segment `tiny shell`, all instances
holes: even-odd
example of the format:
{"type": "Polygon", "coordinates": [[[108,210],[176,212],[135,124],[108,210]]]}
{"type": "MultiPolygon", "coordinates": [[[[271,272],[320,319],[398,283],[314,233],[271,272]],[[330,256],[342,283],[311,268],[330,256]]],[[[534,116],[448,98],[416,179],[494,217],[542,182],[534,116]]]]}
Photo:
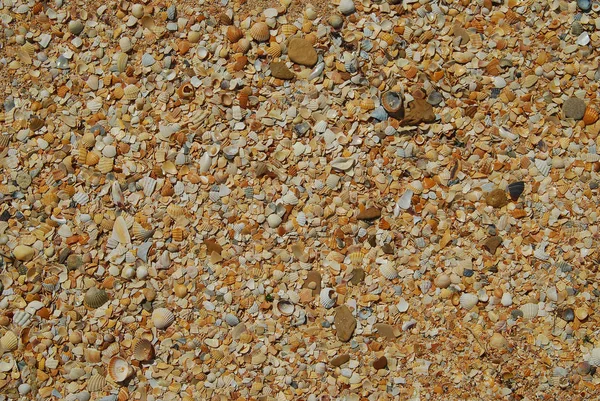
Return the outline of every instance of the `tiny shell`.
{"type": "Polygon", "coordinates": [[[161,329],[165,329],[169,326],[174,322],[175,318],[174,314],[169,310],[165,308],[158,308],[153,311],[152,315],[152,319],[156,328],[161,329]]]}
{"type": "Polygon", "coordinates": [[[105,304],[108,300],[108,296],[105,290],[95,287],[91,287],[86,293],[84,297],[84,301],[85,305],[91,308],[95,309],[100,307],[105,304]]]}
{"type": "Polygon", "coordinates": [[[328,309],[332,308],[335,304],[336,302],[335,291],[331,288],[323,288],[320,293],[320,300],[321,304],[324,308],[328,309]]]}
{"type": "Polygon", "coordinates": [[[238,42],[233,45],[232,47],[235,52],[245,54],[250,49],[251,45],[251,41],[245,38],[241,38],[238,42]]]}
{"type": "Polygon", "coordinates": [[[460,297],[459,301],[462,308],[467,309],[465,310],[470,310],[478,303],[478,299],[477,295],[468,293],[463,293],[460,297]]]}
{"type": "Polygon", "coordinates": [[[124,93],[123,98],[126,100],[135,100],[137,97],[139,93],[139,88],[136,86],[132,84],[128,85],[124,88],[124,93]]]}
{"type": "Polygon", "coordinates": [[[532,319],[536,317],[538,313],[539,309],[539,305],[536,303],[528,303],[524,305],[522,305],[520,309],[523,314],[523,318],[526,319],[532,319]]]}
{"type": "Polygon", "coordinates": [[[230,313],[227,313],[224,317],[225,322],[230,326],[233,327],[237,326],[240,322],[239,318],[236,316],[230,313]]]}
{"type": "Polygon", "coordinates": [[[7,331],[0,339],[0,351],[11,352],[17,349],[18,345],[18,337],[11,331],[7,331]]]}
{"type": "Polygon", "coordinates": [[[299,201],[297,197],[294,192],[290,191],[288,191],[282,198],[283,202],[288,205],[297,205],[299,201]]]}
{"type": "Polygon", "coordinates": [[[97,167],[100,172],[104,174],[108,173],[112,171],[114,166],[114,161],[112,158],[102,157],[101,158],[98,162],[98,163],[97,167]]]}
{"type": "Polygon", "coordinates": [[[296,34],[298,30],[298,29],[295,25],[287,24],[283,24],[280,29],[282,34],[286,36],[291,36],[296,34]]]}
{"type": "Polygon", "coordinates": [[[136,222],[137,223],[134,223],[132,228],[133,236],[135,239],[144,241],[152,237],[155,231],[156,230],[146,229],[140,224],[136,222]]]}
{"type": "Polygon", "coordinates": [[[392,117],[398,119],[404,118],[404,106],[403,101],[402,94],[392,91],[388,91],[382,95],[381,99],[381,103],[387,113],[392,117]]]}
{"type": "Polygon", "coordinates": [[[100,155],[95,151],[90,151],[92,152],[87,152],[85,155],[85,164],[89,166],[92,166],[97,165],[100,159],[100,155]]]}
{"type": "Polygon", "coordinates": [[[396,269],[391,262],[386,262],[381,265],[379,269],[382,275],[387,278],[387,279],[392,280],[398,277],[398,273],[396,269]]]}
{"type": "Polygon", "coordinates": [[[281,45],[280,46],[277,42],[273,42],[271,45],[266,48],[266,51],[271,57],[276,58],[280,56],[281,56],[282,52],[281,45]]]}
{"type": "Polygon", "coordinates": [[[126,53],[122,52],[118,54],[116,61],[116,65],[118,72],[122,73],[126,71],[128,60],[128,56],[126,53]]]}
{"type": "Polygon", "coordinates": [[[502,238],[499,236],[494,236],[489,238],[484,242],[483,247],[485,249],[490,253],[493,255],[495,254],[497,249],[502,243],[502,238]]]}
{"type": "Polygon", "coordinates": [[[490,339],[489,344],[492,348],[499,349],[506,348],[507,346],[507,342],[505,338],[499,333],[494,333],[490,339]]]}
{"type": "Polygon", "coordinates": [[[126,380],[134,371],[126,360],[117,356],[113,356],[109,362],[108,370],[108,374],[110,378],[116,382],[122,382],[126,380]]]}
{"type": "Polygon", "coordinates": [[[269,29],[268,25],[266,23],[262,22],[256,22],[250,29],[250,34],[252,38],[259,42],[263,42],[268,41],[270,36],[269,29]]]}
{"type": "Polygon", "coordinates": [[[588,363],[593,366],[598,367],[600,366],[600,348],[593,348],[591,351],[590,357],[588,363]]]}
{"type": "Polygon", "coordinates": [[[134,347],[133,352],[134,359],[144,362],[149,361],[153,359],[155,355],[155,350],[153,344],[149,340],[145,339],[140,339],[142,340],[137,341],[134,347]]]}

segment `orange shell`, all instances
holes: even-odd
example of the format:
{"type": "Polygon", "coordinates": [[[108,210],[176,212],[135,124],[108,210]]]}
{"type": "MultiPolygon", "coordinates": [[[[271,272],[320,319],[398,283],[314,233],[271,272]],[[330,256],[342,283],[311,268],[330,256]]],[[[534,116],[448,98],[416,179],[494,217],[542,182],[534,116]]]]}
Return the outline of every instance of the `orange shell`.
{"type": "Polygon", "coordinates": [[[268,41],[270,36],[269,29],[268,25],[266,23],[262,22],[256,22],[250,29],[250,34],[252,38],[259,42],[263,42],[268,41]]]}
{"type": "Polygon", "coordinates": [[[233,26],[228,26],[226,34],[227,38],[231,43],[235,43],[243,37],[244,35],[242,31],[239,27],[233,26]]]}
{"type": "Polygon", "coordinates": [[[597,110],[595,108],[588,106],[585,111],[583,118],[583,122],[587,125],[590,125],[595,123],[599,118],[599,114],[597,110]]]}
{"type": "Polygon", "coordinates": [[[379,35],[379,39],[383,40],[385,42],[389,45],[393,45],[395,41],[393,35],[387,32],[382,31],[379,35]]]}
{"type": "Polygon", "coordinates": [[[195,90],[193,86],[192,86],[190,82],[187,82],[182,85],[179,88],[177,92],[180,98],[188,99],[193,97],[195,92],[195,90]]]}

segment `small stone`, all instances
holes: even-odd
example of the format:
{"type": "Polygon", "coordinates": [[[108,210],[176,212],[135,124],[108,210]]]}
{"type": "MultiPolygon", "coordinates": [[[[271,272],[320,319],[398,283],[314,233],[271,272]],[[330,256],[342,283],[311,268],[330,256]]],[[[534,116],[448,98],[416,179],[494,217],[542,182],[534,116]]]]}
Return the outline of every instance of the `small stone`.
{"type": "Polygon", "coordinates": [[[374,328],[379,336],[384,337],[390,340],[392,340],[396,338],[398,333],[396,331],[394,327],[388,324],[383,323],[379,323],[374,325],[374,328]]]}
{"type": "Polygon", "coordinates": [[[415,126],[421,123],[433,123],[436,119],[432,105],[423,99],[414,99],[409,105],[408,111],[406,111],[404,119],[401,121],[401,125],[406,126],[415,126]]]}
{"type": "Polygon", "coordinates": [[[495,189],[485,195],[485,199],[487,204],[495,208],[499,208],[503,207],[509,203],[508,199],[504,190],[500,189],[495,189]]]}
{"type": "Polygon", "coordinates": [[[373,367],[378,370],[387,368],[386,367],[388,362],[386,357],[384,356],[379,357],[381,358],[376,359],[373,363],[373,367]]]}
{"type": "Polygon", "coordinates": [[[386,243],[381,247],[382,251],[386,254],[394,254],[394,246],[390,243],[386,243]]]}
{"type": "Polygon", "coordinates": [[[82,22],[78,20],[71,20],[68,25],[68,28],[71,33],[75,35],[79,35],[83,30],[84,26],[82,22]]]}
{"type": "Polygon", "coordinates": [[[335,315],[334,322],[336,330],[336,334],[339,340],[343,342],[348,342],[351,338],[357,324],[356,320],[352,314],[351,310],[345,305],[337,307],[335,315]]]}
{"type": "Polygon", "coordinates": [[[209,254],[213,254],[211,253],[215,252],[220,255],[223,250],[222,246],[215,241],[217,240],[212,239],[208,239],[204,241],[204,243],[207,248],[207,253],[209,254]]]}
{"type": "Polygon", "coordinates": [[[349,354],[344,354],[336,356],[332,360],[331,358],[330,364],[335,367],[338,367],[344,364],[349,361],[350,357],[349,354]]]}
{"type": "Polygon", "coordinates": [[[430,93],[427,98],[427,102],[433,106],[437,106],[443,101],[443,97],[441,93],[437,91],[434,91],[430,93]]]}
{"type": "Polygon", "coordinates": [[[585,12],[589,12],[591,10],[592,6],[592,1],[590,0],[577,0],[577,5],[581,11],[585,12]]]}
{"type": "Polygon", "coordinates": [[[355,12],[355,6],[353,0],[341,0],[339,4],[338,9],[343,15],[349,15],[355,12]]]}
{"type": "Polygon", "coordinates": [[[134,17],[138,18],[138,19],[143,17],[144,13],[144,8],[142,4],[134,4],[131,9],[131,12],[134,17]]]}
{"type": "Polygon", "coordinates": [[[286,80],[294,79],[295,75],[292,71],[290,71],[284,62],[279,62],[275,61],[271,62],[269,67],[271,71],[271,75],[276,78],[286,80]]]}
{"type": "Polygon", "coordinates": [[[381,210],[375,207],[371,207],[364,210],[357,215],[357,219],[360,220],[366,220],[366,221],[378,219],[381,215],[381,210]]]}
{"type": "Polygon", "coordinates": [[[568,322],[570,322],[574,321],[575,315],[574,310],[571,308],[566,308],[560,312],[560,317],[564,320],[568,322]]]}
{"type": "Polygon", "coordinates": [[[310,67],[314,66],[318,62],[318,57],[317,53],[313,47],[311,43],[304,39],[300,38],[292,38],[288,44],[288,56],[291,61],[295,63],[310,67]]]}
{"type": "Polygon", "coordinates": [[[353,285],[357,285],[364,281],[365,275],[365,271],[361,268],[356,268],[352,270],[352,277],[350,281],[353,285]]]}
{"type": "Polygon", "coordinates": [[[563,111],[565,118],[571,118],[575,120],[582,120],[586,109],[586,103],[582,99],[576,98],[569,98],[564,102],[563,107],[563,111]]]}
{"type": "Polygon", "coordinates": [[[35,255],[35,251],[32,247],[24,245],[18,245],[13,249],[13,254],[16,260],[23,261],[28,261],[32,259],[35,255]]]}

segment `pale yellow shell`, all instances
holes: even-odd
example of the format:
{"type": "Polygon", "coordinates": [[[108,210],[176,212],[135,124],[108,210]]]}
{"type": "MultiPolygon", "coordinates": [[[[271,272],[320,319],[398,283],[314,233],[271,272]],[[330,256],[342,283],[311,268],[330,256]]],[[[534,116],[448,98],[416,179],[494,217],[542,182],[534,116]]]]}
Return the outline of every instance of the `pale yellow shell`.
{"type": "Polygon", "coordinates": [[[22,47],[23,51],[31,57],[33,57],[35,53],[35,47],[32,43],[28,42],[26,42],[22,47]]]}
{"type": "Polygon", "coordinates": [[[139,93],[139,88],[136,86],[132,84],[125,86],[123,93],[123,98],[126,100],[135,100],[137,97],[139,93]]]}
{"type": "Polygon", "coordinates": [[[250,34],[252,38],[259,42],[263,42],[268,41],[270,36],[269,29],[268,25],[266,23],[262,22],[256,22],[250,29],[250,34]]]}
{"type": "Polygon", "coordinates": [[[122,52],[118,54],[116,61],[117,70],[122,73],[126,70],[127,66],[128,58],[128,54],[122,52]]]}
{"type": "Polygon", "coordinates": [[[374,100],[370,98],[365,98],[367,99],[362,99],[360,103],[360,106],[362,110],[367,111],[373,110],[375,108],[375,104],[374,100]]]}
{"type": "Polygon", "coordinates": [[[174,204],[170,204],[167,208],[167,214],[174,219],[176,219],[181,216],[185,215],[185,209],[182,207],[178,205],[174,204]]]}
{"type": "Polygon", "coordinates": [[[393,35],[387,32],[381,31],[378,38],[382,40],[389,45],[393,45],[395,40],[393,35]]]}
{"type": "Polygon", "coordinates": [[[104,174],[111,172],[113,169],[113,159],[111,158],[102,157],[98,163],[98,170],[104,174]]]}
{"type": "Polygon", "coordinates": [[[171,234],[172,240],[177,242],[181,242],[184,238],[185,234],[185,230],[181,227],[176,227],[172,230],[171,234]]]}
{"type": "Polygon", "coordinates": [[[81,140],[81,143],[84,147],[89,149],[90,148],[94,146],[96,142],[94,134],[90,132],[88,132],[84,134],[81,140]]]}
{"type": "Polygon", "coordinates": [[[89,166],[92,166],[97,165],[100,159],[100,155],[98,152],[94,151],[89,151],[91,152],[87,152],[86,158],[85,160],[85,164],[89,166]]]}
{"type": "Polygon", "coordinates": [[[238,41],[232,45],[233,52],[245,54],[249,50],[251,46],[251,42],[247,39],[243,38],[238,41]]]}
{"type": "Polygon", "coordinates": [[[145,229],[142,225],[138,223],[134,223],[132,228],[133,236],[135,239],[139,240],[144,241],[152,237],[155,231],[153,230],[145,229]]]}
{"type": "Polygon", "coordinates": [[[18,337],[11,331],[7,331],[2,337],[0,340],[0,346],[3,351],[10,352],[14,351],[18,346],[18,337]]]}
{"type": "Polygon", "coordinates": [[[106,385],[106,379],[103,375],[95,374],[88,379],[87,384],[87,390],[90,392],[95,392],[103,390],[106,385]]]}
{"type": "Polygon", "coordinates": [[[296,34],[298,30],[298,28],[294,25],[288,24],[286,24],[281,26],[281,33],[285,35],[286,36],[291,36],[296,34]]]}
{"type": "Polygon", "coordinates": [[[231,25],[232,26],[228,26],[226,33],[227,38],[231,43],[235,43],[241,39],[244,35],[241,29],[238,27],[231,25]]]}
{"type": "Polygon", "coordinates": [[[158,308],[153,311],[152,315],[152,319],[156,328],[159,329],[165,329],[169,326],[174,322],[175,318],[174,314],[169,310],[165,308],[158,308]]]}

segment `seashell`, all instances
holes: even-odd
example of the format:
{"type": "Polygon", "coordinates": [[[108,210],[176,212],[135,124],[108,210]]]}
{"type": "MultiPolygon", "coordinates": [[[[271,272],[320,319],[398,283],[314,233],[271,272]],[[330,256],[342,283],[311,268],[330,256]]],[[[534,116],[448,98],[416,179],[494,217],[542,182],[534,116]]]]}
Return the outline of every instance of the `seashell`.
{"type": "Polygon", "coordinates": [[[144,241],[151,238],[154,234],[155,230],[146,229],[140,224],[136,222],[137,223],[134,223],[132,228],[133,236],[135,239],[139,240],[144,241]]]}
{"type": "Polygon", "coordinates": [[[382,95],[381,99],[381,103],[387,113],[392,117],[398,119],[404,118],[404,108],[402,94],[398,92],[388,91],[382,95]]]}
{"type": "Polygon", "coordinates": [[[382,40],[384,42],[389,46],[393,45],[395,43],[395,39],[393,35],[388,32],[382,31],[379,34],[378,38],[382,40]]]}
{"type": "MultiPolygon", "coordinates": [[[[99,162],[101,155],[95,151],[85,152],[84,150],[85,158],[85,164],[88,166],[95,166],[99,162]]],[[[82,153],[80,153],[80,157],[79,157],[81,160],[82,153]]]]}
{"type": "Polygon", "coordinates": [[[183,228],[181,227],[175,227],[171,232],[171,237],[173,241],[178,242],[179,242],[183,241],[185,234],[185,232],[183,228]]]}
{"type": "Polygon", "coordinates": [[[598,367],[600,366],[600,348],[593,348],[591,351],[590,357],[588,363],[593,366],[598,367]]]}
{"type": "Polygon", "coordinates": [[[545,160],[539,159],[535,159],[535,165],[539,172],[544,176],[548,176],[551,167],[549,163],[545,160]]]}
{"type": "Polygon", "coordinates": [[[239,40],[244,36],[243,31],[238,27],[231,25],[227,27],[226,35],[227,39],[232,43],[236,43],[239,40]]]}
{"type": "Polygon", "coordinates": [[[507,190],[509,194],[511,199],[516,202],[524,191],[524,182],[522,181],[518,181],[511,183],[507,186],[507,190]]]}
{"type": "Polygon", "coordinates": [[[136,85],[130,84],[125,87],[123,91],[123,99],[128,100],[135,100],[138,96],[140,90],[139,89],[136,85]]]}
{"type": "Polygon", "coordinates": [[[477,295],[468,293],[464,293],[460,296],[459,300],[460,304],[461,307],[467,310],[471,310],[478,303],[478,299],[477,295]]]}
{"type": "Polygon", "coordinates": [[[117,70],[120,74],[126,71],[128,60],[128,56],[126,53],[122,52],[117,55],[116,64],[117,70]]]}
{"type": "Polygon", "coordinates": [[[230,326],[233,327],[237,326],[240,322],[239,318],[236,316],[230,313],[227,313],[224,317],[225,322],[230,326]]]}
{"type": "Polygon", "coordinates": [[[523,318],[528,320],[536,317],[538,313],[539,309],[539,305],[536,303],[528,303],[526,304],[521,306],[520,310],[523,314],[523,318]]]}
{"type": "Polygon", "coordinates": [[[282,198],[282,201],[287,205],[297,205],[299,201],[297,197],[293,191],[289,190],[288,191],[282,198]]]}
{"type": "Polygon", "coordinates": [[[87,108],[93,113],[97,113],[101,108],[102,110],[102,102],[100,98],[94,98],[94,99],[90,101],[87,104],[87,108]]]}
{"type": "Polygon", "coordinates": [[[132,45],[131,39],[127,37],[121,37],[119,40],[119,46],[121,50],[121,51],[126,53],[130,51],[131,50],[133,46],[132,45]]]}
{"type": "Polygon", "coordinates": [[[91,287],[86,293],[84,297],[84,303],[88,308],[96,309],[108,302],[108,295],[104,289],[100,289],[96,287],[91,287]]]}
{"type": "Polygon", "coordinates": [[[269,28],[267,24],[264,22],[256,22],[250,29],[250,34],[253,39],[259,42],[264,42],[269,40],[270,36],[269,28]]]}
{"type": "Polygon", "coordinates": [[[97,363],[101,361],[102,354],[99,350],[91,348],[86,348],[84,351],[84,357],[87,363],[97,363]]]}
{"type": "Polygon", "coordinates": [[[281,45],[276,42],[272,42],[271,45],[266,48],[266,51],[271,57],[276,58],[281,56],[282,52],[281,45]]]}
{"type": "Polygon", "coordinates": [[[181,85],[177,91],[178,94],[180,98],[186,99],[190,99],[194,97],[195,93],[195,89],[190,82],[187,82],[182,85],[181,85]]]}
{"type": "Polygon", "coordinates": [[[106,385],[107,383],[106,379],[103,375],[97,374],[95,374],[88,379],[86,388],[89,392],[93,392],[102,391],[106,385]]]}
{"type": "Polygon", "coordinates": [[[239,53],[244,54],[250,49],[251,45],[251,41],[245,38],[242,38],[236,43],[232,46],[232,48],[235,52],[239,53]]]}
{"type": "Polygon", "coordinates": [[[98,163],[97,166],[98,169],[101,173],[106,174],[112,171],[114,166],[114,160],[113,158],[101,157],[101,158],[98,163]]]}
{"type": "Polygon", "coordinates": [[[110,359],[108,369],[108,374],[110,378],[116,382],[122,382],[129,378],[133,372],[133,370],[129,363],[125,359],[115,356],[110,359]]]}
{"type": "Polygon", "coordinates": [[[89,201],[89,195],[83,192],[77,192],[72,198],[73,201],[80,205],[86,205],[89,201]]]}
{"type": "Polygon", "coordinates": [[[598,121],[599,117],[599,115],[598,111],[594,108],[590,106],[587,106],[583,117],[583,121],[586,125],[590,125],[593,124],[598,121]]]}
{"type": "Polygon", "coordinates": [[[379,269],[381,274],[386,278],[390,280],[392,280],[398,277],[398,273],[396,269],[391,262],[387,261],[381,265],[379,269]]]}
{"type": "Polygon", "coordinates": [[[11,352],[17,349],[18,345],[18,337],[11,331],[7,331],[0,339],[0,351],[9,352],[11,352]]]}
{"type": "Polygon", "coordinates": [[[335,190],[339,184],[341,177],[334,174],[330,174],[327,178],[325,183],[331,190],[335,190]]]}
{"type": "Polygon", "coordinates": [[[499,333],[494,333],[490,339],[489,341],[489,345],[493,348],[497,349],[501,349],[506,348],[508,344],[506,339],[499,333]]]}
{"type": "Polygon", "coordinates": [[[293,304],[291,302],[282,300],[277,303],[277,309],[281,315],[288,316],[293,314],[295,308],[293,304]]]}
{"type": "Polygon", "coordinates": [[[156,187],[157,182],[154,178],[150,177],[145,177],[140,181],[144,181],[142,183],[142,189],[145,196],[149,197],[153,194],[156,187]]]}
{"type": "Polygon", "coordinates": [[[360,106],[363,111],[368,111],[366,112],[373,110],[375,107],[375,103],[373,99],[371,98],[365,98],[367,99],[362,99],[360,102],[360,106]]]}
{"type": "Polygon", "coordinates": [[[335,305],[336,301],[335,291],[331,288],[323,288],[320,293],[320,300],[321,304],[324,308],[329,309],[333,307],[335,305]]]}
{"type": "Polygon", "coordinates": [[[327,121],[325,120],[321,120],[315,124],[314,127],[315,132],[319,133],[323,133],[326,131],[327,127],[327,121]]]}
{"type": "Polygon", "coordinates": [[[81,143],[84,147],[89,149],[95,145],[96,141],[94,134],[90,132],[86,132],[81,139],[81,143]]]}
{"type": "Polygon", "coordinates": [[[174,322],[175,318],[174,314],[169,310],[165,308],[158,308],[153,311],[152,315],[152,319],[156,328],[159,329],[165,329],[169,326],[174,322]]]}
{"type": "Polygon", "coordinates": [[[127,244],[131,243],[131,239],[128,231],[128,227],[127,223],[123,217],[124,216],[120,216],[115,219],[112,234],[112,238],[122,244],[127,244]]]}
{"type": "Polygon", "coordinates": [[[174,5],[172,5],[167,8],[167,16],[168,20],[173,21],[175,21],[177,14],[176,6],[174,5]]]}
{"type": "Polygon", "coordinates": [[[155,350],[153,345],[150,340],[144,339],[140,339],[142,340],[137,341],[133,349],[133,355],[136,360],[144,362],[151,361],[155,356],[155,350]]]}
{"type": "Polygon", "coordinates": [[[280,30],[283,35],[288,36],[292,36],[296,34],[298,30],[298,28],[294,25],[289,24],[285,24],[281,26],[280,30]]]}

